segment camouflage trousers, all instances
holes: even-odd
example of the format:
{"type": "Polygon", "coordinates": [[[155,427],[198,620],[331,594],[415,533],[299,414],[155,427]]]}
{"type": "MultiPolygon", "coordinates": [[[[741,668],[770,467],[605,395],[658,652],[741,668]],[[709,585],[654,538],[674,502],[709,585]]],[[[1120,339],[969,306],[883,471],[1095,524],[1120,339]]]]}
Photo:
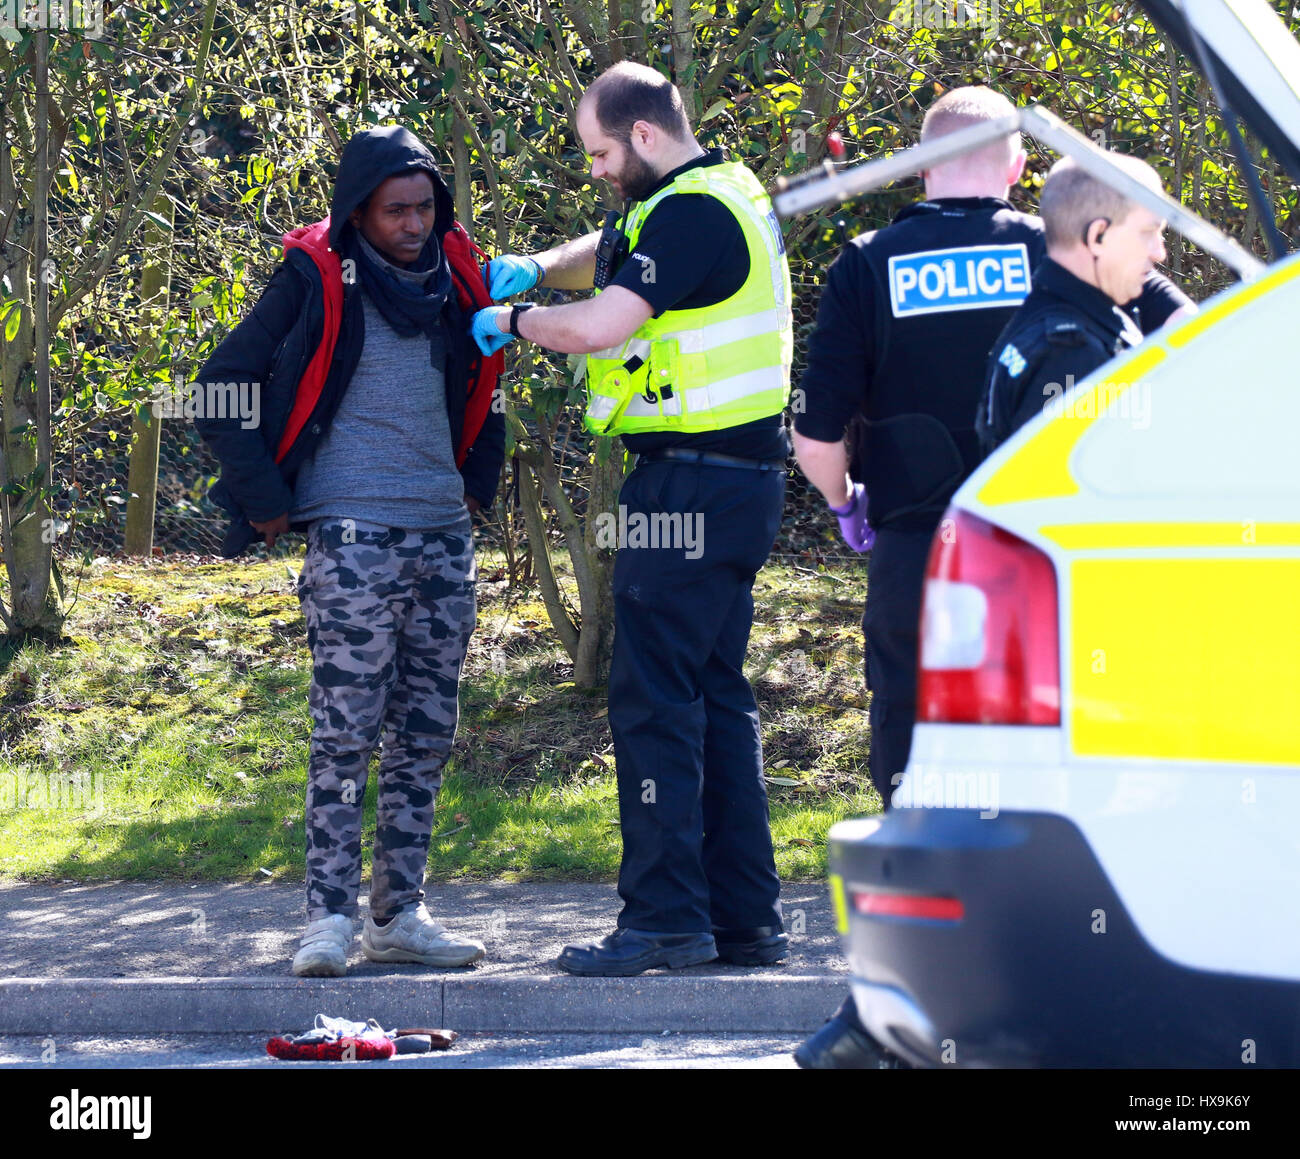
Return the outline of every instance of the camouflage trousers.
{"type": "Polygon", "coordinates": [[[475,567],[469,517],[450,531],[402,531],[356,520],[322,519],[310,525],[305,562],[297,585],[314,666],[309,702],[313,721],[306,802],[307,915],[309,922],[335,912],[355,916],[360,883],[362,812],[370,755],[380,746],[370,905],[371,916],[381,920],[419,903],[421,898],[436,799],[457,726],[459,676],[476,618],[475,567]]]}

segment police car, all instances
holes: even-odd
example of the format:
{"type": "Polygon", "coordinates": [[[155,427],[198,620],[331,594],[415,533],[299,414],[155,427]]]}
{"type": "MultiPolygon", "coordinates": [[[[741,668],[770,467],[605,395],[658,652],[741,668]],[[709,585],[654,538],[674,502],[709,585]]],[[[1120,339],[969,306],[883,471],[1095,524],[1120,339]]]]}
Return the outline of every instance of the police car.
{"type": "MultiPolygon", "coordinates": [[[[880,1041],[916,1066],[1300,1066],[1300,666],[1300,393],[1295,383],[1300,254],[1203,303],[1201,313],[1098,369],[1002,446],[959,490],[932,546],[924,597],[917,719],[909,763],[885,817],[843,822],[830,831],[831,889],[862,1021],[880,1041]]],[[[1261,0],[1209,0],[1193,10],[1231,102],[1293,175],[1300,173],[1300,49],[1261,0]]],[[[1192,32],[1177,5],[1146,5],[1185,50],[1192,32]]]]}

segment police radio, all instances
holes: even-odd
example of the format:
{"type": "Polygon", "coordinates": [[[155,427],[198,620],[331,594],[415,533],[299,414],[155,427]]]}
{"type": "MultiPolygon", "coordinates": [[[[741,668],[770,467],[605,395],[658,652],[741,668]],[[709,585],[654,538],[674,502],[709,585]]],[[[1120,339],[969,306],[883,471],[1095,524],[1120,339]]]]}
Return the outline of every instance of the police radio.
{"type": "Polygon", "coordinates": [[[629,246],[628,238],[621,228],[620,214],[616,211],[609,211],[606,216],[596,251],[593,284],[596,289],[603,289],[617,272],[628,256],[629,246]]]}

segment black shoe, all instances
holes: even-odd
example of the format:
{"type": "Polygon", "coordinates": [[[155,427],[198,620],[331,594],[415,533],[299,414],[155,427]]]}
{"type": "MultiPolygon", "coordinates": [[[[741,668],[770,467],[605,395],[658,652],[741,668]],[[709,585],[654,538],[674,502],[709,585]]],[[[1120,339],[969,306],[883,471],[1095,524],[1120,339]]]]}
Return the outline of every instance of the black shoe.
{"type": "Polygon", "coordinates": [[[882,1045],[840,1010],[794,1051],[794,1058],[800,1069],[910,1069],[910,1065],[882,1045]]]}
{"type": "Polygon", "coordinates": [[[779,926],[766,926],[743,928],[714,928],[712,932],[717,946],[717,955],[720,961],[743,966],[762,966],[772,964],[787,956],[789,939],[779,926]]]}
{"type": "Polygon", "coordinates": [[[606,937],[594,942],[566,945],[556,961],[559,967],[571,973],[589,976],[633,976],[656,967],[681,968],[711,962],[718,956],[713,936],[705,933],[671,934],[620,928],[606,937]]]}

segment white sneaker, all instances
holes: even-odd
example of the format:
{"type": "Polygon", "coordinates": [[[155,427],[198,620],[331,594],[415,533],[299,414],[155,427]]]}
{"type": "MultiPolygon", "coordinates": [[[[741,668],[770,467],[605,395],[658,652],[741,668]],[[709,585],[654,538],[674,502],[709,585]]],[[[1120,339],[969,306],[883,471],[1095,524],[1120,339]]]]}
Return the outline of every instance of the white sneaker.
{"type": "Polygon", "coordinates": [[[399,914],[385,927],[378,927],[368,915],[362,933],[362,949],[367,959],[384,962],[413,962],[442,967],[457,967],[466,965],[484,956],[485,948],[481,942],[451,933],[430,915],[423,904],[399,914]]]}
{"type": "Polygon", "coordinates": [[[309,923],[292,964],[292,974],[299,976],[343,976],[346,972],[347,954],[353,938],[353,920],[342,914],[332,914],[309,923]]]}

